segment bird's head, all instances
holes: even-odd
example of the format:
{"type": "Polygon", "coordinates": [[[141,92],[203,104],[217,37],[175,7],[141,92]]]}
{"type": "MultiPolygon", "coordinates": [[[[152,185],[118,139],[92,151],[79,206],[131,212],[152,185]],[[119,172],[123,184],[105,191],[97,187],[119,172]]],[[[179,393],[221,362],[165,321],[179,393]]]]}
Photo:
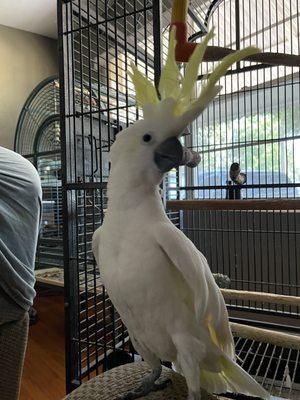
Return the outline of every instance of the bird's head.
{"type": "Polygon", "coordinates": [[[175,50],[176,44],[174,27],[170,34],[170,38],[167,59],[160,78],[158,89],[140,72],[134,64],[131,65],[132,70],[129,74],[135,87],[137,104],[143,109],[143,119],[139,120],[117,135],[116,140],[111,148],[110,157],[112,172],[117,171],[121,179],[138,185],[142,182],[157,185],[165,173],[182,164],[184,150],[179,140],[186,127],[205,110],[208,105],[220,91],[222,87],[217,85],[218,80],[223,76],[231,65],[252,54],[259,52],[258,48],[252,47],[237,51],[224,58],[203,83],[199,98],[193,98],[194,86],[197,80],[199,67],[202,61],[208,42],[213,36],[213,31],[209,32],[203,40],[196,48],[185,68],[185,76],[182,77],[175,59],[175,50]]]}

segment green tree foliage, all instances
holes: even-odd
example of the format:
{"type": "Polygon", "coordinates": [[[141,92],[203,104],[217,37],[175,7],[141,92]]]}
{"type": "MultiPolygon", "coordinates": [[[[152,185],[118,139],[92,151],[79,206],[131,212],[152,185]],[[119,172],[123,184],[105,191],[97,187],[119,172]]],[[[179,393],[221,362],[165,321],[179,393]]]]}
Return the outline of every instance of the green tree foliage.
{"type": "Polygon", "coordinates": [[[245,171],[279,172],[285,173],[291,182],[300,181],[300,165],[296,158],[296,153],[300,151],[300,110],[297,104],[287,108],[265,113],[257,114],[250,116],[238,118],[231,121],[227,121],[199,128],[194,136],[194,143],[198,143],[200,152],[204,150],[203,157],[203,171],[222,170],[227,170],[229,166],[232,162],[239,162],[245,171]]]}

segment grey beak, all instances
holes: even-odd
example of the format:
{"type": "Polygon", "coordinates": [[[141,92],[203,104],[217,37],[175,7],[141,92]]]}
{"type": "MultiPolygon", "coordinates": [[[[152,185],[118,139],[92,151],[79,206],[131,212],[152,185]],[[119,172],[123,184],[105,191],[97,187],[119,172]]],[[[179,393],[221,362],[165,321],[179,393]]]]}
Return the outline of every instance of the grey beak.
{"type": "Polygon", "coordinates": [[[155,163],[160,171],[165,173],[171,170],[171,169],[179,166],[183,157],[183,148],[179,140],[175,136],[167,139],[158,146],[155,151],[154,155],[154,159],[155,163]]]}
{"type": "Polygon", "coordinates": [[[156,164],[160,171],[164,173],[169,171],[173,168],[175,168],[181,165],[186,165],[192,168],[196,167],[199,163],[201,159],[199,153],[190,150],[182,146],[179,140],[175,136],[167,139],[163,142],[156,148],[154,156],[154,160],[156,164]]]}

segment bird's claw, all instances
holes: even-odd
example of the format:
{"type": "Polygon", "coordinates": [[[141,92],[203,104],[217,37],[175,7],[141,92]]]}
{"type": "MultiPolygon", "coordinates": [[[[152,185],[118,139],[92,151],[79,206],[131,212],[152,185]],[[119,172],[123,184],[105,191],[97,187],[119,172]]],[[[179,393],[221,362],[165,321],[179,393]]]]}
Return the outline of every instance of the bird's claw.
{"type": "Polygon", "coordinates": [[[160,379],[159,382],[154,384],[152,390],[150,391],[157,391],[166,389],[170,384],[171,386],[172,380],[170,379],[160,379]]]}
{"type": "Polygon", "coordinates": [[[142,397],[145,396],[151,392],[163,390],[164,389],[172,383],[171,379],[161,379],[156,383],[154,383],[150,385],[148,385],[144,382],[137,388],[123,395],[118,397],[117,400],[134,400],[142,397]]]}

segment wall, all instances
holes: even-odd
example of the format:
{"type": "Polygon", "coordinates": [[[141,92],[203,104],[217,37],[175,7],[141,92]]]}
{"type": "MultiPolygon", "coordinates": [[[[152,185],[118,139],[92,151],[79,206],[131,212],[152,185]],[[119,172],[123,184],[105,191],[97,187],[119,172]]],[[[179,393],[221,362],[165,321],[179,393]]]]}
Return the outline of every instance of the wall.
{"type": "Polygon", "coordinates": [[[51,39],[38,35],[0,25],[0,145],[8,148],[13,149],[15,131],[19,115],[24,103],[31,92],[38,83],[45,78],[58,73],[58,69],[57,44],[56,40],[51,39]]]}

